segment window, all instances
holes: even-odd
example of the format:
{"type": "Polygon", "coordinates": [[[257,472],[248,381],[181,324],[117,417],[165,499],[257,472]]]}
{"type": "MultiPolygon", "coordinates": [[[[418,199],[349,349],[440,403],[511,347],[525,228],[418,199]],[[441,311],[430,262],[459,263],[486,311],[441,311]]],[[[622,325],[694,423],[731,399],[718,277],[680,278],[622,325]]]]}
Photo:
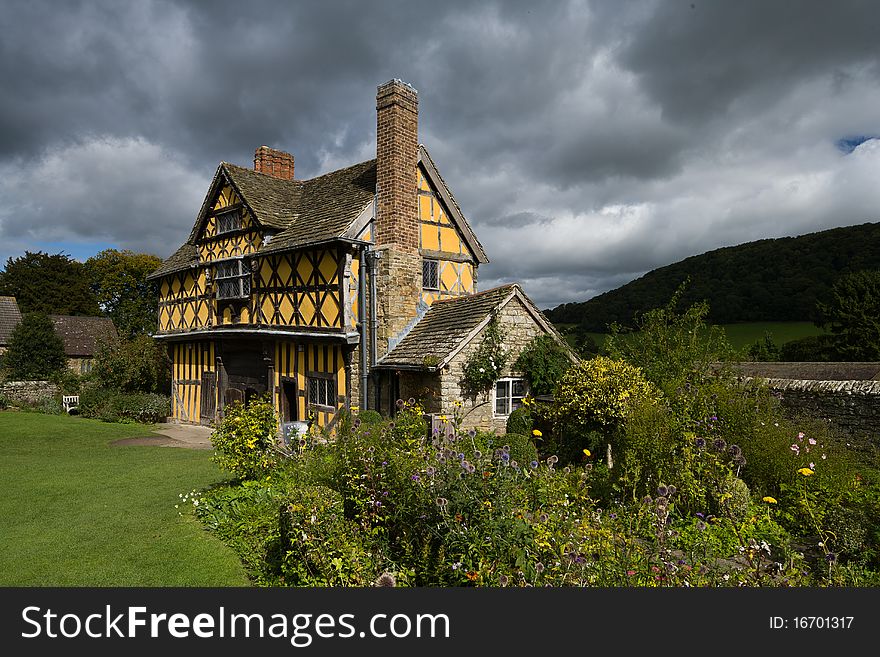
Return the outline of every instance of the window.
{"type": "Polygon", "coordinates": [[[423,260],[423,289],[439,289],[439,261],[435,260],[423,260]]]}
{"type": "Polygon", "coordinates": [[[216,267],[217,299],[230,299],[245,298],[250,295],[250,269],[247,263],[241,259],[218,262],[216,267]]]}
{"type": "Polygon", "coordinates": [[[524,379],[520,378],[505,378],[496,382],[494,408],[495,415],[503,416],[508,415],[514,410],[522,406],[523,400],[527,393],[527,385],[524,379]]]}
{"type": "Polygon", "coordinates": [[[308,400],[310,405],[326,406],[335,408],[336,404],[336,393],[333,379],[313,377],[308,379],[308,400]]]}
{"type": "Polygon", "coordinates": [[[242,229],[242,218],[240,210],[234,210],[216,216],[217,235],[242,229]]]}

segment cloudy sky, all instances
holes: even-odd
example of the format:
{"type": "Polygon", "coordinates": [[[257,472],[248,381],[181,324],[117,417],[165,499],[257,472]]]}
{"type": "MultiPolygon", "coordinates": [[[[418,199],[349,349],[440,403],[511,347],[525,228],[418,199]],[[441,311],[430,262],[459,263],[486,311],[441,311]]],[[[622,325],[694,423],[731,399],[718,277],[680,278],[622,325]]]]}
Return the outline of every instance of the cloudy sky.
{"type": "Polygon", "coordinates": [[[0,28],[0,264],[29,250],[62,251],[82,260],[108,246],[168,255],[187,237],[216,165],[223,160],[250,167],[256,145],[266,144],[295,154],[297,177],[304,178],[374,157],[376,86],[396,76],[412,84],[420,95],[420,140],[427,146],[492,260],[479,271],[481,288],[517,279],[541,308],[589,298],[686,256],[753,240],[880,220],[880,65],[880,4],[874,2],[677,0],[623,2],[289,1],[69,1],[4,0],[0,28]]]}

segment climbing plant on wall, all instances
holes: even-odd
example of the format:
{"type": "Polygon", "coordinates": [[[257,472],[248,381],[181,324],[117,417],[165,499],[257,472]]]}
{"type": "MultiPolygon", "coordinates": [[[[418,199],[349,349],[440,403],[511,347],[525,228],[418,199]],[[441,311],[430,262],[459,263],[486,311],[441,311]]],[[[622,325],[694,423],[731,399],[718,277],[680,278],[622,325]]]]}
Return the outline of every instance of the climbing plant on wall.
{"type": "Polygon", "coordinates": [[[463,390],[467,395],[487,394],[502,373],[508,361],[508,356],[503,345],[505,335],[496,317],[493,317],[485,328],[483,338],[477,349],[464,363],[461,384],[463,390]]]}

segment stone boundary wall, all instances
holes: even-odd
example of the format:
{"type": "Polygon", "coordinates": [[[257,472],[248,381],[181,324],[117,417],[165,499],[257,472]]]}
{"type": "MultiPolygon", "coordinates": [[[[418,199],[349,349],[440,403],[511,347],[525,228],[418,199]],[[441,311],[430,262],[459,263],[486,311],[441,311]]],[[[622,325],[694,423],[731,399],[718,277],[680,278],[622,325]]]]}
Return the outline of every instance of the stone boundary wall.
{"type": "Polygon", "coordinates": [[[15,400],[25,401],[29,403],[37,403],[44,399],[51,398],[58,394],[59,390],[58,386],[48,381],[9,381],[0,383],[0,396],[15,400]]]}
{"type": "MultiPolygon", "coordinates": [[[[814,380],[771,378],[758,377],[772,390],[780,394],[783,406],[786,410],[829,421],[832,426],[853,437],[866,438],[876,446],[880,446],[880,380],[814,380]]],[[[753,377],[746,377],[744,381],[749,381],[753,377]]]]}

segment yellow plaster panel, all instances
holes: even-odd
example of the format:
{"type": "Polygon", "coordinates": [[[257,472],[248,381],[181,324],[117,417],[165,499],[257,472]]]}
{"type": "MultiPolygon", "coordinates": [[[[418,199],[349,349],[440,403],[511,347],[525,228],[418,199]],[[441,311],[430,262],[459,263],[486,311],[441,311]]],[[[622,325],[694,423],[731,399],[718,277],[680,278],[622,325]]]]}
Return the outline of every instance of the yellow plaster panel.
{"type": "Polygon", "coordinates": [[[282,294],[279,306],[281,316],[280,321],[285,324],[291,324],[295,322],[293,315],[294,315],[294,307],[290,299],[290,294],[282,294]]]}
{"type": "Polygon", "coordinates": [[[441,272],[440,279],[442,288],[447,291],[454,291],[459,278],[457,270],[456,263],[441,261],[441,272]]]}
{"type": "Polygon", "coordinates": [[[333,282],[336,278],[336,275],[338,271],[338,265],[332,252],[326,251],[322,256],[319,265],[320,272],[325,281],[329,283],[333,282]]]}
{"type": "Polygon", "coordinates": [[[250,323],[250,312],[248,307],[243,307],[240,314],[240,323],[250,323]]]}
{"type": "Polygon", "coordinates": [[[463,292],[470,293],[474,293],[473,284],[474,284],[473,277],[473,269],[471,264],[463,264],[461,274],[461,287],[463,292]]]}
{"type": "Polygon", "coordinates": [[[422,223],[421,226],[421,247],[430,250],[440,250],[440,240],[437,226],[432,224],[422,223]]]}
{"type": "Polygon", "coordinates": [[[311,283],[310,279],[313,271],[313,267],[305,257],[301,257],[297,266],[297,273],[303,284],[308,285],[311,283]]]}
{"type": "Polygon", "coordinates": [[[321,313],[327,325],[331,326],[335,326],[339,325],[339,303],[336,294],[330,294],[324,298],[321,307],[321,313]]]}
{"type": "Polygon", "coordinates": [[[300,296],[299,303],[299,308],[302,319],[305,324],[311,324],[314,318],[315,306],[309,294],[304,294],[300,296]]]}
{"type": "Polygon", "coordinates": [[[268,286],[269,282],[272,272],[272,268],[269,258],[264,258],[261,262],[259,273],[260,282],[263,287],[268,286]]]}
{"type": "Polygon", "coordinates": [[[419,195],[419,210],[420,208],[419,216],[422,221],[431,221],[432,219],[431,205],[432,197],[425,195],[419,195]]]}
{"type": "Polygon", "coordinates": [[[280,279],[280,284],[285,287],[292,285],[292,281],[291,277],[292,273],[290,260],[290,256],[285,254],[281,257],[277,267],[277,272],[280,279]]]}
{"type": "Polygon", "coordinates": [[[457,233],[454,228],[443,226],[440,227],[440,250],[453,253],[461,253],[461,243],[457,233]]]}
{"type": "Polygon", "coordinates": [[[222,324],[229,324],[232,322],[231,309],[227,307],[223,309],[222,320],[222,324]]]}

